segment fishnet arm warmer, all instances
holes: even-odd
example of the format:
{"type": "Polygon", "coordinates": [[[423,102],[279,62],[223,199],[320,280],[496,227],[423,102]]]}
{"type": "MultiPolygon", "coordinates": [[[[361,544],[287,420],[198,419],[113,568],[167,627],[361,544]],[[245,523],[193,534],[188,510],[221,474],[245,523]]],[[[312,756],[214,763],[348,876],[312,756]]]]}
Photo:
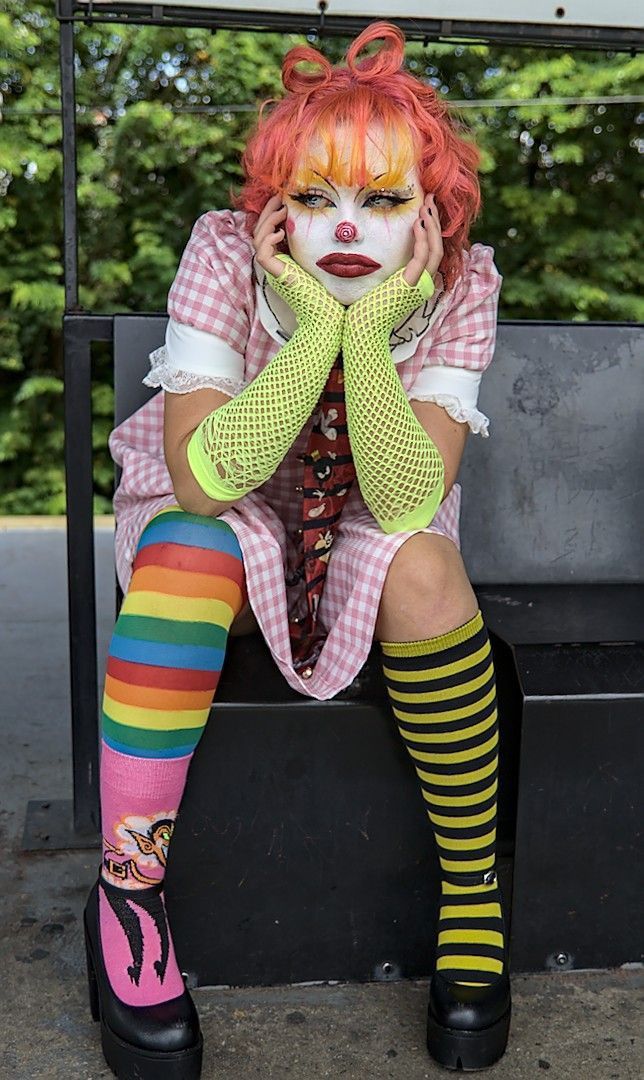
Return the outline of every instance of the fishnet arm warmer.
{"type": "Polygon", "coordinates": [[[256,378],[238,395],[211,413],[196,429],[188,443],[187,456],[192,473],[206,495],[218,501],[236,500],[266,482],[275,472],[315,407],[340,349],[346,309],[288,255],[277,255],[287,266],[278,279],[267,273],[271,287],[289,303],[298,320],[296,331],[256,378]]]}
{"type": "Polygon", "coordinates": [[[357,477],[364,501],[386,534],[426,527],[435,515],[444,495],[444,462],[438,450],[414,414],[392,360],[389,345],[390,329],[434,293],[434,283],[426,269],[415,287],[403,280],[403,267],[348,308],[343,340],[344,378],[348,428],[357,477]]]}

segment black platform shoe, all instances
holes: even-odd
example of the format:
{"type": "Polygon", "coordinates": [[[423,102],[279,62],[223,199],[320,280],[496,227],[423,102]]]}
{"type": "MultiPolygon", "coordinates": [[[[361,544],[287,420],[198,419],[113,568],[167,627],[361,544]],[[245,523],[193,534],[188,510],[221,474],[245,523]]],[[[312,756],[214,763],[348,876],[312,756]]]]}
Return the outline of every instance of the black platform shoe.
{"type": "MultiPolygon", "coordinates": [[[[123,907],[126,900],[125,891],[110,884],[100,876],[90,892],[84,912],[84,922],[90,1007],[92,1018],[100,1022],[102,1047],[106,1061],[119,1080],[197,1080],[201,1075],[203,1041],[197,1012],[187,988],[178,996],[156,1005],[134,1006],[126,1004],[117,997],[111,987],[104,964],[99,927],[98,889],[102,888],[115,913],[123,907]]],[[[156,921],[165,950],[168,946],[169,932],[161,894],[161,884],[135,891],[136,904],[143,907],[156,921]]]]}
{"type": "MultiPolygon", "coordinates": [[[[438,971],[434,972],[430,982],[427,1028],[427,1049],[437,1063],[454,1070],[475,1071],[489,1067],[499,1060],[505,1051],[508,1038],[511,1013],[511,998],[508,959],[507,937],[503,920],[505,951],[503,974],[490,985],[470,986],[446,980],[438,971]]],[[[484,874],[463,876],[461,884],[492,883],[496,881],[496,872],[488,871],[484,874]]]]}

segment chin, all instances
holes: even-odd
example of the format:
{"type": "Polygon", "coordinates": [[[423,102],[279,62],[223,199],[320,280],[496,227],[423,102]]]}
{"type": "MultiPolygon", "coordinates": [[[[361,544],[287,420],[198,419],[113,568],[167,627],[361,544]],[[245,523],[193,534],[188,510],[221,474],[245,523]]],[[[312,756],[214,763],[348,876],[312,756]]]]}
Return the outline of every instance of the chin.
{"type": "Polygon", "coordinates": [[[384,279],[382,272],[377,272],[357,278],[341,278],[321,271],[316,267],[316,276],[335,299],[347,306],[355,302],[372,290],[384,279]]]}

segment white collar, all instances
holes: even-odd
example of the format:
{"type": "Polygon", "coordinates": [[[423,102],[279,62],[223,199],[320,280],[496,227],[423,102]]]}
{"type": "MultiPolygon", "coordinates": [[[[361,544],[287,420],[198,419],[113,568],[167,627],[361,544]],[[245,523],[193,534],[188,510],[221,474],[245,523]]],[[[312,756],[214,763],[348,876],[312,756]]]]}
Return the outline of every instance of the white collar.
{"type": "MultiPolygon", "coordinates": [[[[437,272],[438,285],[434,294],[418,308],[395,327],[390,336],[390,348],[394,363],[398,364],[410,358],[415,353],[419,340],[433,325],[446,299],[442,274],[437,272]]],[[[253,265],[256,281],[255,285],[257,306],[260,321],[269,334],[281,345],[291,337],[296,327],[295,315],[285,300],[274,291],[266,279],[266,274],[253,255],[253,265]]]]}

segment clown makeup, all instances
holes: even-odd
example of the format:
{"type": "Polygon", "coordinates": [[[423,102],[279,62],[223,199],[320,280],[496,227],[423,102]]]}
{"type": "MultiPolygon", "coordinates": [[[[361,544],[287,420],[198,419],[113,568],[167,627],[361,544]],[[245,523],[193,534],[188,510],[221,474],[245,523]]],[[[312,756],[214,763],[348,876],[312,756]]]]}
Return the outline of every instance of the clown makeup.
{"type": "MultiPolygon", "coordinates": [[[[365,152],[368,177],[366,185],[344,186],[331,177],[328,170],[316,171],[315,162],[324,161],[324,149],[315,138],[309,146],[310,165],[306,170],[305,179],[286,189],[283,202],[287,208],[286,235],[291,256],[341,303],[347,307],[410,261],[414,248],[413,224],[418,216],[424,196],[417,167],[398,167],[392,183],[391,165],[382,149],[382,128],[375,123],[368,128],[365,152]]],[[[350,134],[340,126],[334,150],[337,159],[334,176],[346,174],[351,150],[350,134]]]]}

